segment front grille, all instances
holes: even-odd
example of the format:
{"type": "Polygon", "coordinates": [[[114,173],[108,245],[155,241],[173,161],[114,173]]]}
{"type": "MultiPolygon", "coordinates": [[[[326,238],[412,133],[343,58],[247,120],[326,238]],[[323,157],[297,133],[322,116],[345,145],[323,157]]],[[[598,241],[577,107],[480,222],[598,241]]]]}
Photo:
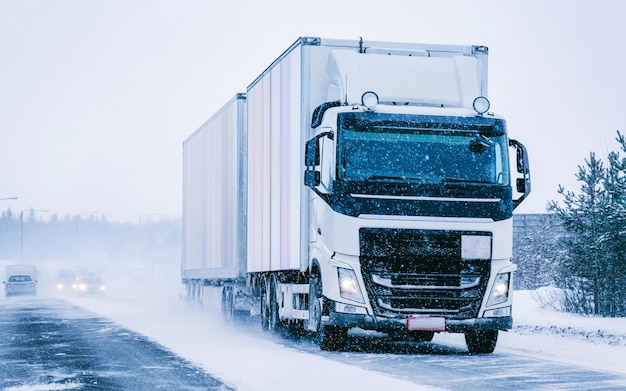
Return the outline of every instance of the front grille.
{"type": "Polygon", "coordinates": [[[465,261],[461,260],[461,236],[465,234],[489,234],[473,232],[361,228],[360,233],[360,253],[362,270],[367,290],[376,315],[393,318],[404,317],[410,314],[424,314],[455,319],[464,319],[476,317],[484,296],[490,272],[490,260],[479,260],[465,261]]]}

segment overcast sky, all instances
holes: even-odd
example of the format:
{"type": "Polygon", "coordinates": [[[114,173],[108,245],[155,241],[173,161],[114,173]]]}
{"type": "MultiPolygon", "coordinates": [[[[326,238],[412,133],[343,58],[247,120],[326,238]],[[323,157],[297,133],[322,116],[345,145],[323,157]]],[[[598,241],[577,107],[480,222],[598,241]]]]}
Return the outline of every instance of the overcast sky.
{"type": "Polygon", "coordinates": [[[511,136],[523,142],[529,150],[534,191],[517,212],[544,212],[548,200],[560,200],[557,190],[559,183],[572,190],[579,189],[574,175],[591,150],[603,157],[618,147],[614,140],[617,129],[626,132],[626,44],[625,5],[615,0],[523,1],[486,0],[432,1],[352,1],[318,0],[313,2],[244,0],[240,1],[182,0],[90,0],[0,0],[0,198],[18,196],[19,200],[0,200],[0,210],[45,209],[62,216],[98,211],[110,220],[137,222],[142,218],[177,218],[181,216],[182,141],[237,92],[244,92],[250,82],[300,36],[366,40],[485,45],[489,47],[489,94],[491,110],[506,117],[511,136]]]}

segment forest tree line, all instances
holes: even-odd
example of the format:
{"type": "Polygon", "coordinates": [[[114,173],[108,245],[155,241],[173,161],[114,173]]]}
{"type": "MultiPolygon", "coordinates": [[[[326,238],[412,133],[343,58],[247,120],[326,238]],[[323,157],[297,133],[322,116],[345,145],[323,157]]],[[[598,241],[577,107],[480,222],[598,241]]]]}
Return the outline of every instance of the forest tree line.
{"type": "Polygon", "coordinates": [[[154,221],[150,219],[139,224],[111,222],[103,216],[91,215],[87,217],[79,215],[60,218],[56,214],[38,213],[35,209],[16,213],[7,208],[0,217],[0,261],[22,263],[52,262],[56,261],[77,263],[87,267],[91,264],[140,262],[146,259],[153,261],[157,259],[170,262],[179,262],[181,236],[180,220],[168,220],[154,221]]]}

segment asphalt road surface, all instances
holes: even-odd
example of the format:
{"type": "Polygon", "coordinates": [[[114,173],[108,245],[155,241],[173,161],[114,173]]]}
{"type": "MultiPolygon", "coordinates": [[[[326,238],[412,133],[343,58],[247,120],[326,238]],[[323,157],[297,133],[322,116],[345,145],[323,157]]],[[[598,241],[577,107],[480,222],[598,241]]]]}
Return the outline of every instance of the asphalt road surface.
{"type": "Polygon", "coordinates": [[[60,300],[45,298],[13,298],[0,301],[0,390],[9,390],[122,390],[230,390],[231,388],[192,364],[143,336],[123,328],[110,321],[60,300]]]}

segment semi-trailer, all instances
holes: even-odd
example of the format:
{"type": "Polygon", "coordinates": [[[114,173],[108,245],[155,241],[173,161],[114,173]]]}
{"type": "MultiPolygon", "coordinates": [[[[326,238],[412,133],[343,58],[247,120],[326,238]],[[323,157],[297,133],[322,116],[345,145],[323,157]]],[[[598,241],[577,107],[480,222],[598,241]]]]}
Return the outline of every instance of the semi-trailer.
{"type": "Polygon", "coordinates": [[[262,328],[273,332],[285,328],[313,333],[324,350],[342,350],[350,328],[373,330],[414,341],[430,341],[436,332],[462,332],[471,353],[492,353],[500,331],[512,328],[512,293],[515,265],[512,261],[512,211],[529,195],[531,187],[527,148],[509,137],[505,118],[491,112],[487,93],[488,47],[477,45],[442,45],[300,37],[241,93],[239,93],[183,142],[183,234],[181,276],[190,300],[201,300],[204,286],[222,286],[222,312],[231,319],[235,313],[259,315],[262,328]]]}

